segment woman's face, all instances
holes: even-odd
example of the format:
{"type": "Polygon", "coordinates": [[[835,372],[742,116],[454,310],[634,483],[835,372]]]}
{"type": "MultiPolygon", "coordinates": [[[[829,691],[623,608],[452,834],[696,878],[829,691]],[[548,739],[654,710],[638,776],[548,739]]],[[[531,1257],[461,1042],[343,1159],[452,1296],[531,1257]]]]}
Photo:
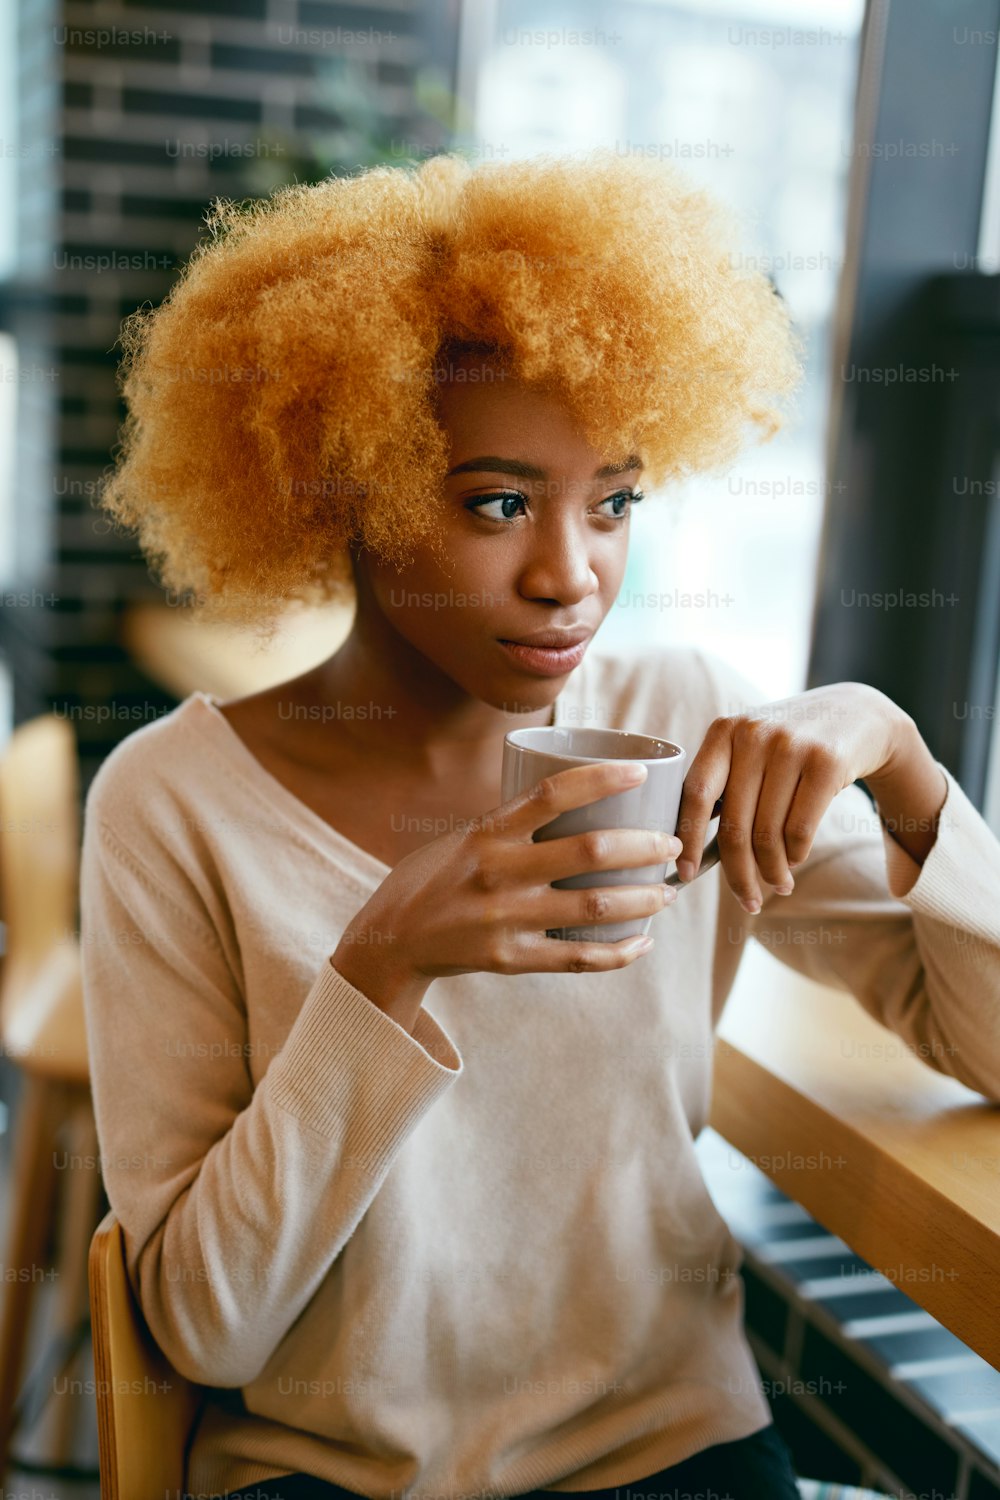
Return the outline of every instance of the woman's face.
{"type": "Polygon", "coordinates": [[[428,543],[416,546],[412,565],[399,573],[364,550],[355,561],[359,626],[376,610],[380,635],[385,623],[469,695],[506,712],[526,713],[550,705],[580,658],[580,652],[544,663],[507,649],[502,643],[550,634],[589,638],[597,631],[619,591],[626,564],[632,491],[640,478],[639,460],[603,473],[608,460],[585,441],[565,407],[553,395],[508,376],[480,358],[466,355],[449,366],[450,378],[437,388],[440,420],[450,440],[449,473],[444,485],[444,513],[441,555],[436,556],[428,543]]]}

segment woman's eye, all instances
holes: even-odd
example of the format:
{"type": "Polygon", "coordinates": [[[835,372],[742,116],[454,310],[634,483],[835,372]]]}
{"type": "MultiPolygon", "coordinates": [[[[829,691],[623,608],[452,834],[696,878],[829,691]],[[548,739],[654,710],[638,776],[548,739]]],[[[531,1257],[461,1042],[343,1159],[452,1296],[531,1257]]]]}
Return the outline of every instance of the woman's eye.
{"type": "MultiPolygon", "coordinates": [[[[502,522],[515,520],[520,513],[515,507],[524,507],[525,497],[517,492],[504,492],[492,495],[480,497],[468,504],[467,508],[481,513],[489,519],[502,522]],[[490,506],[499,507],[499,510],[489,510],[490,506]]],[[[600,506],[611,506],[610,510],[605,513],[616,519],[624,519],[633,505],[640,502],[644,497],[641,491],[621,491],[600,501],[600,506]]]]}
{"type": "Polygon", "coordinates": [[[467,508],[486,515],[488,519],[500,521],[516,519],[517,512],[509,507],[524,504],[524,497],[516,492],[503,492],[505,493],[480,497],[469,504],[467,508]],[[500,512],[487,510],[487,506],[496,506],[500,506],[500,512]]]}
{"type": "Polygon", "coordinates": [[[600,504],[612,506],[610,513],[615,519],[624,519],[633,506],[641,501],[645,497],[641,491],[623,491],[608,497],[600,504]]]}

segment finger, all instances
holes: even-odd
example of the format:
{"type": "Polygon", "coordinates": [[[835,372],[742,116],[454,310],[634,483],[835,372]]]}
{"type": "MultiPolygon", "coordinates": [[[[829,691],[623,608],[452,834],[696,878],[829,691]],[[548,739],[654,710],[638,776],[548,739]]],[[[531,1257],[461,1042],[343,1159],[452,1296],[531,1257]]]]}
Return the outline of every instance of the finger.
{"type": "Polygon", "coordinates": [[[682,881],[687,882],[695,878],[701,862],[707,828],[725,788],[731,761],[732,719],[716,719],[709,728],[704,741],[689,769],[683,784],[676,831],[683,844],[682,854],[677,863],[677,872],[682,881]]]}
{"type": "Polygon", "coordinates": [[[722,866],[729,886],[744,908],[754,913],[760,909],[762,900],[752,839],[754,825],[766,767],[767,749],[753,721],[742,720],[736,725],[732,740],[732,759],[723,797],[723,806],[718,835],[722,866]]]}
{"type": "Polygon", "coordinates": [[[580,807],[639,785],[645,780],[646,768],[640,761],[603,761],[571,767],[542,778],[536,783],[482,816],[483,827],[501,828],[513,836],[527,837],[563,812],[580,807]]]}
{"type": "Polygon", "coordinates": [[[753,828],[753,849],[757,867],[763,880],[783,894],[790,894],[795,885],[788,863],[785,828],[795,793],[800,781],[802,761],[792,746],[772,741],[771,752],[766,765],[753,828]]]}
{"type": "Polygon", "coordinates": [[[639,935],[609,943],[564,940],[538,935],[530,938],[524,945],[522,952],[505,972],[518,973],[547,972],[605,972],[625,967],[651,949],[653,942],[652,938],[639,935]]]}
{"type": "Polygon", "coordinates": [[[784,844],[790,869],[802,863],[808,856],[820,822],[831,802],[843,787],[843,781],[832,753],[814,749],[808,754],[784,824],[784,844]]]}
{"type": "Polygon", "coordinates": [[[678,838],[661,830],[626,829],[596,829],[551,840],[543,839],[517,848],[516,865],[519,877],[540,884],[598,870],[622,869],[663,865],[676,856],[680,849],[678,838]]]}
{"type": "Polygon", "coordinates": [[[661,883],[608,887],[594,887],[571,890],[546,888],[547,894],[533,893],[527,921],[545,931],[556,928],[574,931],[594,925],[643,919],[654,915],[676,899],[676,889],[661,883]]]}

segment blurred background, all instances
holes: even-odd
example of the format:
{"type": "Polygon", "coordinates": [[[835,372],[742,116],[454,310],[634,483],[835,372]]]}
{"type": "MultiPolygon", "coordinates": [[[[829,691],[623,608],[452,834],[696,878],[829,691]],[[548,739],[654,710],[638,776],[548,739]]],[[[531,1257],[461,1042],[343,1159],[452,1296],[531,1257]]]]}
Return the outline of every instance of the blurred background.
{"type": "Polygon", "coordinates": [[[192,626],[185,609],[152,584],[136,547],[93,508],[122,415],[115,387],[119,323],[136,305],[159,303],[197,239],[212,198],[263,195],[278,185],[458,149],[475,162],[600,146],[675,160],[743,216],[745,260],[771,276],[808,343],[807,380],[790,427],[721,477],[677,487],[637,510],[630,568],[601,638],[612,649],[651,640],[693,641],[730,657],[771,699],[836,677],[871,680],[915,715],[927,739],[995,820],[997,778],[989,776],[998,643],[992,343],[1000,224],[989,149],[995,55],[990,4],[874,6],[866,21],[863,0],[634,0],[613,4],[592,0],[407,0],[346,6],[317,0],[181,0],[162,5],[39,1],[5,9],[0,294],[0,601],[0,730],[48,708],[65,715],[77,733],[84,787],[114,742],[197,686],[234,694],[327,653],[347,619],[296,619],[268,659],[228,632],[192,626]]]}
{"type": "MultiPolygon", "coordinates": [[[[159,303],[197,240],[211,200],[265,195],[277,186],[458,149],[476,163],[601,146],[675,160],[743,216],[746,260],[770,274],[807,342],[807,379],[788,429],[723,474],[655,495],[636,512],[628,575],[601,637],[604,649],[690,641],[730,659],[771,699],[837,679],[870,681],[902,705],[996,831],[1000,833],[1000,738],[995,729],[1000,632],[999,406],[1000,114],[995,106],[999,0],[356,0],[11,0],[0,11],[0,743],[43,714],[62,722],[63,760],[33,757],[51,804],[0,802],[1,909],[10,929],[31,903],[12,889],[25,833],[57,829],[50,860],[72,863],[78,811],[92,775],[116,742],[199,688],[233,697],[298,673],[330,653],[351,625],[344,610],[292,613],[269,652],[232,629],[201,626],[150,580],[139,551],[94,509],[122,415],[115,384],[120,320],[139,305],[159,303]]],[[[18,1408],[22,1493],[94,1493],[92,1424],[84,1391],[79,1419],[45,1417],[55,1355],[87,1358],[86,1319],[65,1344],[36,1330],[37,1377],[18,1408]]],[[[887,1363],[869,1404],[880,1437],[789,1399],[785,1420],[811,1470],[904,1483],[905,1457],[884,1450],[915,1398],[892,1393],[887,1363]]],[[[920,1433],[932,1432],[965,1500],[1000,1495],[1000,1393],[985,1372],[964,1428],[945,1397],[919,1411],[920,1433]]],[[[24,1082],[5,1042],[0,1068],[0,1122],[17,1109],[24,1082]]],[[[70,868],[60,907],[64,949],[77,933],[70,868]]],[[[0,1378],[0,1427],[24,1373],[10,1362],[0,1378]]],[[[16,1004],[9,956],[1,1017],[9,1031],[16,1004]]],[[[7,1327],[19,1319],[25,1291],[6,1289],[7,1327]]],[[[764,1324],[773,1308],[762,1293],[751,1313],[764,1324]]]]}

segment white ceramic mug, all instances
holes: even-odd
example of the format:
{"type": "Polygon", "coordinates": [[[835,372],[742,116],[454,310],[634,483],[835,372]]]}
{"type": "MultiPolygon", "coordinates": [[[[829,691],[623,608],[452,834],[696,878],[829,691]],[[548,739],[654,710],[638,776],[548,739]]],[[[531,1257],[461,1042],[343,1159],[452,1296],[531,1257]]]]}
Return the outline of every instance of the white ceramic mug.
{"type": "MultiPolygon", "coordinates": [[[[643,828],[675,834],[688,753],[682,747],[661,738],[625,730],[576,726],[549,726],[513,730],[504,737],[501,797],[504,803],[548,776],[577,765],[598,761],[641,760],[648,769],[643,783],[561,814],[534,832],[535,841],[561,838],[597,829],[643,828]]],[[[587,872],[552,881],[554,889],[573,889],[659,882],[684,886],[676,872],[666,875],[670,860],[647,866],[587,872]]],[[[611,942],[648,932],[652,917],[549,930],[548,935],[566,940],[611,942]]],[[[717,838],[713,836],[705,847],[698,873],[699,877],[720,860],[717,838]]],[[[720,815],[719,801],[713,809],[713,819],[720,815]]]]}

